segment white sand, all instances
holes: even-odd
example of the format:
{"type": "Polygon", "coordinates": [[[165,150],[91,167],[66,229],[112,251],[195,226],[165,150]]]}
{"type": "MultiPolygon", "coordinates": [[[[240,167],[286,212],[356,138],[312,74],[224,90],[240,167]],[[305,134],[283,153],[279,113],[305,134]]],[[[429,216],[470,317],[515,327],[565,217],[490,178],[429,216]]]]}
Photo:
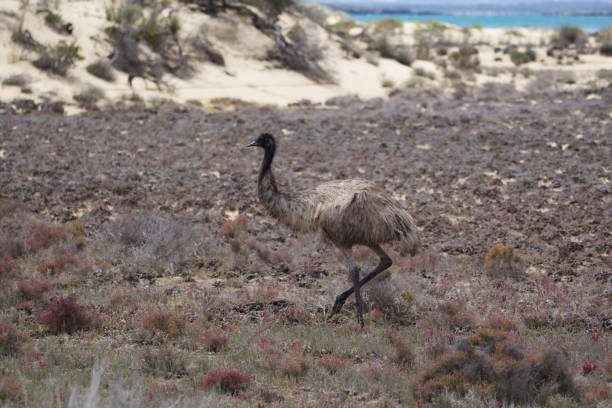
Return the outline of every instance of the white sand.
{"type": "MultiPolygon", "coordinates": [[[[320,27],[306,19],[299,19],[300,24],[324,49],[323,66],[333,73],[336,84],[318,84],[298,73],[279,68],[275,62],[265,60],[266,53],[273,45],[272,40],[238,17],[224,16],[213,19],[203,14],[191,12],[181,4],[175,4],[181,24],[180,36],[182,40],[204,34],[224,56],[227,66],[221,67],[205,62],[197,63],[195,76],[185,81],[166,74],[164,80],[172,86],[174,93],[160,92],[153,83],[146,83],[140,78],[134,79],[134,89],[129,88],[126,74],[116,71],[117,80],[111,84],[87,73],[84,67],[100,58],[105,58],[111,51],[111,46],[106,42],[103,29],[110,24],[106,21],[105,6],[110,2],[102,0],[89,0],[61,1],[59,11],[64,20],[74,23],[75,31],[72,37],[59,35],[46,26],[42,15],[35,15],[35,6],[30,6],[23,27],[31,31],[35,39],[47,44],[53,44],[62,39],[69,41],[75,38],[84,58],[73,67],[65,79],[40,71],[31,64],[34,55],[24,51],[10,39],[12,29],[17,23],[17,18],[11,17],[9,13],[19,14],[19,0],[1,0],[0,5],[0,80],[14,74],[28,75],[31,95],[22,94],[18,87],[4,86],[0,88],[0,100],[7,101],[17,97],[25,97],[41,100],[45,98],[73,103],[72,96],[87,86],[92,85],[102,89],[110,103],[135,93],[146,100],[164,98],[183,102],[194,99],[205,104],[213,98],[236,98],[257,103],[283,105],[307,99],[313,102],[323,102],[331,97],[350,94],[366,98],[387,96],[389,85],[400,86],[413,78],[416,67],[434,75],[433,85],[444,86],[444,72],[438,65],[427,61],[418,61],[411,67],[404,66],[393,60],[379,59],[376,66],[365,59],[347,59],[346,52],[340,48],[340,40],[329,35],[320,27]]],[[[544,45],[550,38],[552,31],[520,28],[514,30],[492,29],[469,29],[470,42],[483,42],[490,45],[479,46],[481,66],[505,68],[514,66],[507,55],[493,52],[493,46],[503,46],[510,43],[534,46],[538,54],[538,61],[522,66],[532,70],[561,69],[576,72],[578,76],[593,77],[598,69],[612,69],[612,59],[593,55],[581,57],[582,62],[571,66],[558,66],[555,59],[546,57],[544,45]],[[495,57],[501,57],[503,61],[495,61],[495,57]]],[[[508,74],[491,76],[485,73],[476,75],[475,84],[494,81],[517,81],[508,74]]],[[[412,44],[415,24],[407,23],[398,34],[398,40],[412,44]]],[[[455,27],[444,31],[445,39],[462,42],[467,33],[455,27]]],[[[286,33],[298,20],[296,16],[283,14],[278,22],[286,33]]]]}

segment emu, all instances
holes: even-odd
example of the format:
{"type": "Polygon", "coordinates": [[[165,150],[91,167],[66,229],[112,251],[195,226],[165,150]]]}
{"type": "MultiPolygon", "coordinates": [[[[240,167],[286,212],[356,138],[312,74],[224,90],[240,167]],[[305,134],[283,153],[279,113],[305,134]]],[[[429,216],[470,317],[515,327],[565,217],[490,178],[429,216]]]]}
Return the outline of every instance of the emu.
{"type": "Polygon", "coordinates": [[[398,201],[391,197],[387,192],[370,181],[358,179],[333,181],[324,183],[316,187],[294,193],[279,191],[272,172],[271,166],[276,150],[276,141],[270,133],[263,133],[246,147],[256,146],[264,149],[264,155],[258,177],[258,186],[257,191],[259,199],[270,214],[297,232],[320,232],[323,238],[332,243],[341,250],[347,265],[353,286],[338,295],[330,312],[328,319],[340,311],[347,298],[354,292],[358,324],[364,326],[360,288],[369,281],[392,265],[392,260],[380,245],[388,242],[399,241],[402,251],[415,255],[421,245],[414,220],[398,201]],[[380,263],[360,280],[360,272],[354,258],[352,248],[355,245],[367,246],[380,257],[380,263]]]}

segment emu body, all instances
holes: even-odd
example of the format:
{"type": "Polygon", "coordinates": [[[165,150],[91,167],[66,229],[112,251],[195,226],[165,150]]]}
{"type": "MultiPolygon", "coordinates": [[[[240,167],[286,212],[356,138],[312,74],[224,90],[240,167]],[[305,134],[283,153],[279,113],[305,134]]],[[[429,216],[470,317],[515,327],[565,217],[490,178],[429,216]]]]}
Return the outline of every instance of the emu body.
{"type": "Polygon", "coordinates": [[[402,251],[415,255],[420,245],[420,241],[415,223],[410,215],[400,204],[383,189],[369,181],[360,179],[331,181],[312,188],[293,193],[279,191],[274,178],[271,168],[276,149],[275,138],[269,134],[263,134],[247,146],[255,146],[263,148],[265,153],[259,173],[257,190],[259,199],[271,215],[298,232],[318,232],[342,251],[354,285],[337,296],[329,317],[340,311],[345,301],[351,294],[355,293],[358,321],[363,327],[362,305],[360,287],[392,265],[392,260],[379,245],[397,240],[400,244],[402,251]],[[377,267],[363,278],[359,280],[359,269],[353,257],[352,249],[353,245],[363,245],[372,249],[381,259],[377,267]]]}

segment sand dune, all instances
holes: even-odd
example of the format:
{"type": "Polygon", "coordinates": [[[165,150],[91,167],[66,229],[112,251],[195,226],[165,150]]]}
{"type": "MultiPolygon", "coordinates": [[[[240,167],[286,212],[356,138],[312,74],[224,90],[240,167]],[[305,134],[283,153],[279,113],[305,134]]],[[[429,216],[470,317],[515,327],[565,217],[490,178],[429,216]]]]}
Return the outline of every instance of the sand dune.
{"type": "MultiPolygon", "coordinates": [[[[323,65],[336,80],[332,83],[317,83],[296,72],[285,69],[266,59],[266,53],[273,45],[274,41],[237,16],[225,15],[215,18],[188,10],[183,4],[172,4],[181,23],[179,35],[182,41],[205,35],[223,55],[226,63],[224,67],[205,62],[196,62],[194,75],[187,80],[167,75],[163,78],[172,90],[160,90],[152,83],[135,78],[133,90],[127,83],[127,74],[116,71],[117,80],[110,83],[90,75],[84,68],[89,64],[108,55],[112,50],[103,31],[110,24],[106,19],[106,1],[100,0],[61,2],[57,11],[65,21],[73,22],[75,28],[72,37],[58,34],[45,25],[42,15],[35,14],[36,8],[32,5],[25,14],[24,27],[41,43],[54,44],[63,39],[67,41],[76,40],[83,58],[72,67],[65,78],[49,74],[34,67],[31,62],[36,53],[25,51],[11,40],[11,34],[18,23],[20,12],[18,0],[5,0],[0,5],[0,80],[15,74],[22,74],[27,77],[30,94],[23,94],[19,87],[3,86],[0,90],[0,99],[7,101],[24,96],[38,100],[62,100],[72,106],[67,109],[71,112],[79,110],[73,102],[73,96],[86,87],[95,86],[103,91],[108,103],[128,98],[135,93],[142,99],[149,100],[164,98],[179,102],[198,101],[205,104],[214,98],[236,98],[257,103],[285,105],[306,99],[317,104],[335,96],[351,94],[363,98],[386,97],[392,87],[399,87],[415,78],[415,68],[427,74],[426,86],[445,87],[444,70],[434,61],[416,61],[411,67],[403,65],[392,59],[378,58],[374,61],[363,58],[348,58],[340,38],[329,33],[302,15],[287,13],[281,15],[278,23],[285,32],[298,23],[307,29],[309,37],[316,39],[323,51],[323,65]]],[[[507,55],[495,53],[493,47],[502,47],[508,44],[533,46],[538,56],[537,61],[524,66],[532,70],[562,69],[577,74],[576,83],[592,81],[598,70],[612,67],[612,59],[591,55],[584,56],[581,62],[568,66],[559,66],[556,60],[545,55],[545,46],[553,33],[549,30],[531,29],[477,29],[466,31],[451,27],[443,33],[448,42],[468,41],[478,44],[480,62],[486,72],[473,75],[471,81],[475,86],[488,82],[513,82],[518,88],[525,87],[529,80],[509,73],[487,74],[486,68],[513,69],[514,66],[507,55]]],[[[393,39],[410,45],[414,43],[416,24],[407,22],[393,39]]]]}

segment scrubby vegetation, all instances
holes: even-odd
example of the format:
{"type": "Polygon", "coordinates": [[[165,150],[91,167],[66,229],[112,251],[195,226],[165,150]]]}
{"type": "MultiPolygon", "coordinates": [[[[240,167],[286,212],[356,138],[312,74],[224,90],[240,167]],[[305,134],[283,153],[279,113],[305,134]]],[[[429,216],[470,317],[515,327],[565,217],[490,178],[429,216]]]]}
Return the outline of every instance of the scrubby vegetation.
{"type": "Polygon", "coordinates": [[[113,82],[115,80],[115,76],[113,72],[112,68],[108,60],[101,59],[86,66],[87,72],[94,76],[95,76],[109,82],[113,82]]]}
{"type": "Polygon", "coordinates": [[[80,47],[74,42],[68,43],[61,39],[56,46],[42,46],[39,51],[39,57],[32,62],[37,68],[62,76],[66,75],[70,67],[78,60],[83,59],[83,58],[79,53],[80,47]]]}
{"type": "MultiPolygon", "coordinates": [[[[263,107],[234,100],[215,100],[215,109],[162,103],[132,108],[118,107],[64,117],[36,110],[30,115],[4,104],[0,119],[11,121],[2,141],[0,210],[0,402],[6,407],[29,406],[85,405],[88,394],[102,406],[166,406],[178,401],[180,406],[301,406],[361,406],[367,400],[375,406],[534,406],[607,406],[612,373],[610,305],[608,179],[610,93],[607,87],[586,92],[558,90],[556,78],[530,74],[539,85],[522,94],[508,86],[491,83],[479,89],[465,88],[459,98],[414,90],[397,91],[392,98],[362,101],[352,96],[331,99],[326,106],[263,107]],[[356,326],[351,299],[337,318],[327,322],[325,315],[335,296],[349,285],[342,257],[310,236],[296,236],[261,213],[255,191],[257,154],[236,151],[272,122],[284,153],[277,181],[298,188],[337,178],[368,177],[403,198],[423,233],[424,249],[414,257],[402,257],[393,250],[394,267],[364,287],[366,328],[356,326]]],[[[369,249],[355,248],[355,256],[365,273],[378,261],[369,249]]]]}

